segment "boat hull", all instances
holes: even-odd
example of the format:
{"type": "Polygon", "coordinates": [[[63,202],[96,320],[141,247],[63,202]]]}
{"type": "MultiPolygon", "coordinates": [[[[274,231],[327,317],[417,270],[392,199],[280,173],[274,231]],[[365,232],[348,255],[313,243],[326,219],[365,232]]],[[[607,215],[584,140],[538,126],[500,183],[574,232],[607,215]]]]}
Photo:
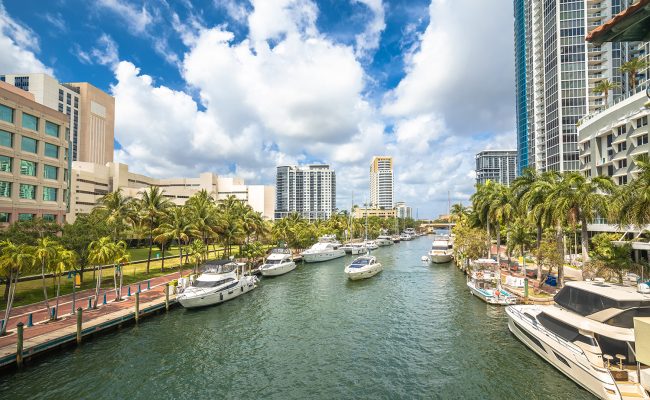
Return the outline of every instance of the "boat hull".
{"type": "Polygon", "coordinates": [[[452,259],[452,255],[450,254],[429,254],[428,256],[430,261],[433,263],[441,264],[442,263],[447,263],[451,261],[452,259]]]}
{"type": "Polygon", "coordinates": [[[327,261],[345,256],[345,251],[341,249],[331,251],[318,253],[302,253],[304,263],[305,262],[310,263],[327,261]]]}
{"type": "Polygon", "coordinates": [[[189,297],[185,297],[182,293],[177,298],[179,303],[186,308],[197,308],[215,305],[235,298],[256,288],[256,284],[257,278],[252,276],[247,276],[240,279],[236,286],[218,291],[207,293],[203,296],[197,295],[189,297]]]}
{"type": "Polygon", "coordinates": [[[375,242],[378,246],[390,246],[394,244],[395,243],[391,240],[387,239],[376,239],[375,242]]]}
{"type": "Polygon", "coordinates": [[[517,298],[511,294],[501,289],[499,298],[495,296],[490,292],[484,289],[477,288],[470,282],[468,282],[467,285],[473,295],[474,295],[485,302],[489,304],[496,305],[501,305],[505,306],[509,305],[513,305],[517,303],[517,298]]]}
{"type": "Polygon", "coordinates": [[[277,276],[285,274],[297,268],[295,262],[291,261],[291,262],[279,264],[273,264],[272,266],[266,267],[266,265],[260,267],[260,271],[263,276],[277,276]]]}
{"type": "Polygon", "coordinates": [[[346,267],[345,272],[349,280],[360,280],[369,278],[379,273],[383,270],[383,266],[380,264],[376,264],[369,268],[350,268],[346,267]]]}

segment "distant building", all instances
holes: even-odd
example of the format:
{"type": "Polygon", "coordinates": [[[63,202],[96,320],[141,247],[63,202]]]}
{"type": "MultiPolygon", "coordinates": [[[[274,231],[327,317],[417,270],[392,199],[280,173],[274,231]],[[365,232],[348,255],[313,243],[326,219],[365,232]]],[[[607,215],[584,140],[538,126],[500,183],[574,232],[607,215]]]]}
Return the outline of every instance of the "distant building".
{"type": "Polygon", "coordinates": [[[412,208],[408,206],[407,206],[405,202],[397,202],[395,205],[395,213],[398,218],[413,218],[412,213],[412,208]]]}
{"type": "Polygon", "coordinates": [[[309,220],[328,219],[336,210],[336,179],[335,172],[327,165],[310,165],[305,167],[295,166],[278,166],[276,173],[276,196],[275,219],[281,219],[293,213],[298,213],[304,218],[309,220]]]}
{"type": "Polygon", "coordinates": [[[388,156],[374,156],[370,166],[370,202],[372,207],[379,208],[389,209],[393,208],[393,198],[394,194],[393,189],[394,185],[393,168],[393,158],[388,156]]]}
{"type": "Polygon", "coordinates": [[[102,165],[113,161],[114,141],[115,98],[88,83],[60,83],[54,78],[44,73],[31,73],[29,74],[12,74],[0,75],[0,79],[34,95],[36,102],[65,114],[69,117],[71,152],[71,161],[93,162],[102,165]]]}
{"type": "Polygon", "coordinates": [[[60,223],[64,223],[67,206],[68,144],[66,138],[69,126],[68,116],[35,102],[33,95],[0,81],[0,226],[20,220],[30,220],[37,217],[60,223]]]}
{"type": "Polygon", "coordinates": [[[386,219],[391,218],[395,218],[395,209],[368,208],[364,208],[356,207],[353,211],[353,218],[357,219],[361,219],[367,217],[365,216],[372,217],[376,217],[386,219]]]}
{"type": "Polygon", "coordinates": [[[131,172],[126,164],[110,163],[103,165],[80,162],[72,162],[71,184],[73,189],[71,195],[69,221],[73,222],[78,214],[88,214],[97,204],[101,197],[108,193],[122,189],[124,195],[135,198],[139,197],[140,193],[147,188],[153,186],[160,187],[164,192],[163,196],[178,205],[182,205],[193,195],[201,190],[205,190],[209,193],[218,201],[223,200],[229,196],[234,196],[239,200],[251,206],[255,211],[260,212],[265,219],[273,219],[275,190],[272,186],[256,185],[245,185],[242,178],[223,177],[210,173],[203,173],[195,178],[153,178],[131,172]]]}
{"type": "Polygon", "coordinates": [[[488,180],[506,185],[509,185],[516,178],[517,158],[517,150],[487,150],[479,153],[475,156],[476,164],[476,184],[483,184],[488,180]]]}

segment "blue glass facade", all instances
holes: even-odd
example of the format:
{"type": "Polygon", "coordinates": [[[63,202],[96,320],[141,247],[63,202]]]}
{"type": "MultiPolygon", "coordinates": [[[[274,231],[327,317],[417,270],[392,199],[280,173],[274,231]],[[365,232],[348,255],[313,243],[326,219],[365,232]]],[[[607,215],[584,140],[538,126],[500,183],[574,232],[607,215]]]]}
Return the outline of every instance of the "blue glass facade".
{"type": "Polygon", "coordinates": [[[526,0],[514,0],[515,65],[516,89],[516,113],[517,135],[517,174],[519,175],[523,169],[528,166],[528,144],[529,140],[528,129],[528,123],[526,69],[526,30],[525,7],[526,0]]]}

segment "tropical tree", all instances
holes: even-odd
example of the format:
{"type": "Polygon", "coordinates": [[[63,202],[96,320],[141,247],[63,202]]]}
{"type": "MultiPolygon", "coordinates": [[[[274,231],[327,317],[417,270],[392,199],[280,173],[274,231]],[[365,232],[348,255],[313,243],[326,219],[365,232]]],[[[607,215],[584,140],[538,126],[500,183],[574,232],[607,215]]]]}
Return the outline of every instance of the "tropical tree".
{"type": "Polygon", "coordinates": [[[196,234],[197,232],[195,227],[189,218],[187,209],[182,206],[172,206],[168,211],[168,217],[163,224],[161,224],[158,231],[160,232],[156,239],[157,241],[166,238],[169,240],[177,240],[179,247],[179,277],[182,277],[182,269],[183,245],[188,242],[191,236],[196,234]]]}
{"type": "Polygon", "coordinates": [[[605,107],[608,107],[608,101],[609,91],[620,87],[620,84],[616,83],[617,82],[612,82],[607,79],[603,79],[597,83],[594,87],[593,91],[596,93],[601,93],[604,95],[604,99],[605,107]]]}
{"type": "Polygon", "coordinates": [[[628,271],[636,267],[631,257],[632,251],[631,243],[617,244],[613,243],[617,240],[617,235],[609,233],[599,233],[593,237],[593,250],[591,254],[593,259],[587,266],[587,273],[591,272],[598,276],[602,276],[609,280],[616,277],[619,282],[623,282],[623,274],[628,271]]]}
{"type": "Polygon", "coordinates": [[[138,207],[138,211],[142,219],[146,224],[148,231],[148,244],[149,248],[147,262],[146,271],[147,275],[149,272],[153,242],[154,232],[158,225],[158,223],[165,210],[173,205],[170,200],[163,196],[165,191],[156,186],[151,186],[141,193],[141,200],[137,203],[138,207]]]}
{"type": "Polygon", "coordinates": [[[506,225],[507,225],[514,215],[515,211],[510,191],[507,187],[501,184],[495,184],[488,200],[489,206],[488,218],[494,225],[496,230],[497,250],[497,262],[500,263],[501,247],[501,228],[506,225]]]}
{"type": "Polygon", "coordinates": [[[59,303],[61,282],[61,276],[64,272],[72,270],[76,267],[78,258],[76,253],[72,250],[69,250],[60,245],[56,247],[56,255],[51,270],[57,282],[56,297],[56,303],[53,319],[58,320],[59,303]]]}
{"type": "MultiPolygon", "coordinates": [[[[519,253],[522,257],[525,265],[525,259],[526,249],[530,249],[535,241],[535,236],[531,228],[530,223],[526,218],[520,217],[513,221],[508,227],[508,231],[509,233],[507,243],[509,256],[514,249],[519,249],[519,253]]],[[[538,274],[541,275],[541,272],[538,268],[538,274]]]]}
{"type": "Polygon", "coordinates": [[[201,263],[206,260],[205,253],[206,255],[206,246],[204,242],[200,239],[195,239],[190,245],[188,250],[190,258],[195,265],[194,270],[194,274],[198,274],[201,263]]]}
{"type": "Polygon", "coordinates": [[[132,215],[133,210],[132,205],[132,198],[123,195],[122,188],[119,188],[117,191],[109,193],[100,198],[97,209],[105,211],[106,215],[106,221],[111,228],[113,241],[119,241],[122,237],[122,232],[128,224],[128,220],[132,215]]]}
{"type": "Polygon", "coordinates": [[[31,246],[23,244],[17,245],[8,240],[0,242],[0,269],[3,270],[4,274],[9,276],[9,280],[10,286],[6,304],[4,320],[0,327],[0,336],[6,333],[8,322],[10,317],[19,275],[23,269],[29,268],[35,262],[34,253],[35,249],[31,246]]]}
{"type": "Polygon", "coordinates": [[[641,228],[650,224],[650,160],[649,155],[645,154],[636,158],[634,162],[637,169],[634,173],[636,178],[616,192],[614,207],[612,207],[612,215],[619,223],[623,227],[628,225],[632,225],[641,228]]]}
{"type": "Polygon", "coordinates": [[[627,62],[622,64],[620,68],[621,72],[628,74],[628,80],[630,89],[633,93],[637,85],[637,74],[641,71],[647,68],[650,64],[646,61],[640,58],[634,58],[627,62]]]}
{"type": "Polygon", "coordinates": [[[451,221],[456,222],[457,222],[470,216],[471,211],[470,207],[463,206],[462,203],[457,203],[452,205],[450,211],[451,221]]]}
{"type": "Polygon", "coordinates": [[[488,237],[485,230],[471,227],[466,220],[461,220],[451,229],[455,236],[454,249],[453,249],[455,258],[465,265],[465,269],[469,268],[469,261],[481,258],[485,253],[485,243],[488,237]]]}
{"type": "Polygon", "coordinates": [[[556,235],[551,231],[549,231],[544,234],[538,253],[537,259],[536,261],[538,265],[538,279],[541,285],[545,280],[541,269],[545,267],[548,271],[547,275],[551,274],[554,269],[558,271],[558,277],[557,282],[558,286],[561,286],[560,279],[564,263],[564,258],[563,253],[558,251],[556,235]]]}
{"type": "Polygon", "coordinates": [[[50,237],[45,237],[37,240],[37,243],[35,253],[35,261],[40,263],[41,269],[41,278],[44,297],[44,303],[49,315],[51,314],[48,298],[46,282],[45,281],[45,274],[46,270],[49,270],[57,255],[57,249],[58,243],[50,237]]]}
{"type": "Polygon", "coordinates": [[[209,239],[215,237],[216,233],[214,229],[216,222],[216,208],[214,198],[204,189],[194,194],[184,205],[188,208],[190,217],[196,228],[202,241],[205,245],[204,256],[207,260],[208,254],[208,243],[209,239]]]}
{"type": "Polygon", "coordinates": [[[101,286],[102,276],[102,267],[114,261],[115,257],[115,246],[110,237],[103,237],[98,240],[91,242],[89,246],[89,257],[88,255],[89,262],[93,264],[98,271],[96,275],[96,280],[95,297],[93,307],[95,309],[97,308],[101,286]]]}
{"type": "Polygon", "coordinates": [[[130,255],[127,250],[127,245],[125,241],[120,241],[115,244],[113,257],[113,263],[115,264],[114,273],[114,281],[116,297],[115,296],[115,301],[121,301],[123,296],[121,296],[123,285],[123,278],[124,272],[123,268],[126,263],[130,262],[130,255]],[[119,274],[119,284],[118,286],[116,274],[119,274]]]}

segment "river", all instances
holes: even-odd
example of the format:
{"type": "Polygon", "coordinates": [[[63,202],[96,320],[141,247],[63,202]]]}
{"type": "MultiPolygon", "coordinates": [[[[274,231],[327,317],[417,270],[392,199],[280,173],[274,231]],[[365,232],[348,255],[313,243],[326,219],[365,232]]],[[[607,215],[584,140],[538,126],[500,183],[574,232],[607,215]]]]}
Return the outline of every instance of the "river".
{"type": "Polygon", "coordinates": [[[504,309],[484,304],[469,294],[463,274],[451,265],[428,266],[420,261],[430,246],[430,238],[421,238],[378,249],[374,253],[385,268],[382,273],[366,281],[349,282],[342,271],[349,257],[323,263],[299,265],[296,270],[284,276],[262,280],[257,289],[227,303],[199,310],[174,309],[167,314],[145,319],[139,324],[92,340],[79,347],[60,352],[35,362],[20,372],[0,376],[0,392],[3,399],[217,399],[221,398],[300,399],[391,399],[404,398],[449,399],[592,399],[590,395],[529,350],[509,333],[504,309]]]}

